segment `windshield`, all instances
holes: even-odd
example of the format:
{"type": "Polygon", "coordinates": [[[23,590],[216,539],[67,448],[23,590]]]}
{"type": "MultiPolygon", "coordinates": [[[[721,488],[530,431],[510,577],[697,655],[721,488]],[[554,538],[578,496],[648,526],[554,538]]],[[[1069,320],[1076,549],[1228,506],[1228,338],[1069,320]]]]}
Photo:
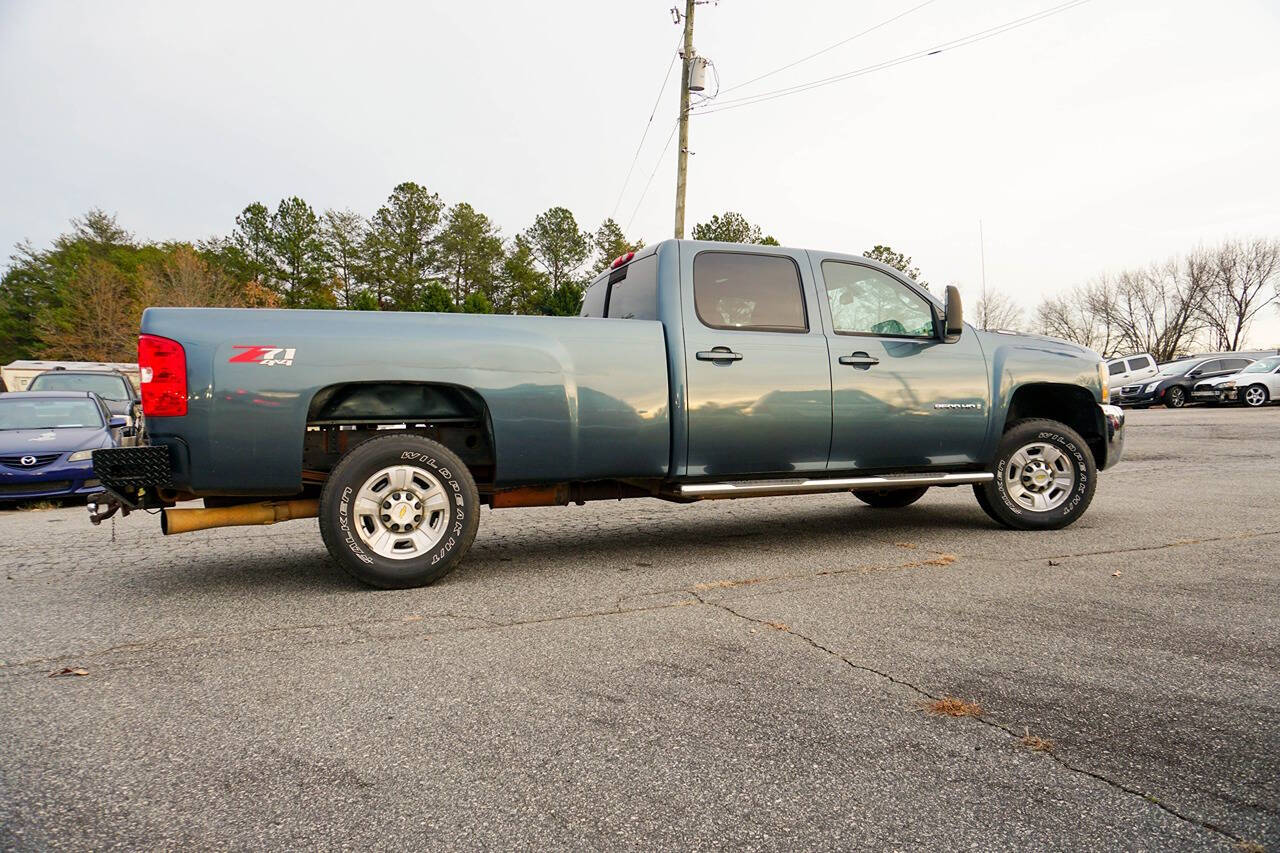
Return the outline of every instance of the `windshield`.
{"type": "Polygon", "coordinates": [[[84,427],[98,428],[104,426],[97,404],[89,398],[77,399],[5,399],[0,396],[0,430],[21,430],[84,427]]]}
{"type": "Polygon", "coordinates": [[[106,374],[47,373],[34,377],[27,390],[37,391],[82,391],[93,392],[105,399],[115,401],[128,401],[130,397],[123,377],[106,374]]]}
{"type": "Polygon", "coordinates": [[[1186,359],[1162,365],[1158,375],[1163,376],[1179,376],[1184,374],[1194,365],[1199,362],[1195,359],[1186,359]]]}
{"type": "Polygon", "coordinates": [[[1244,373],[1268,373],[1280,366],[1280,356],[1257,360],[1240,372],[1244,373]]]}

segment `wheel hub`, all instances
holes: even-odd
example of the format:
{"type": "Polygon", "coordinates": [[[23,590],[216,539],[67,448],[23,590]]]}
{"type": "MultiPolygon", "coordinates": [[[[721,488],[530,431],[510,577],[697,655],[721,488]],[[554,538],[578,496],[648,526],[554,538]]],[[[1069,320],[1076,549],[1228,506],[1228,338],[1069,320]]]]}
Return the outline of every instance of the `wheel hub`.
{"type": "Polygon", "coordinates": [[[411,465],[393,465],[375,472],[368,477],[356,494],[351,510],[359,539],[376,554],[389,559],[404,560],[421,557],[436,547],[446,534],[450,515],[450,499],[439,479],[431,471],[411,465]]]}
{"type": "Polygon", "coordinates": [[[1075,486],[1076,478],[1075,470],[1066,454],[1053,445],[1045,442],[1031,442],[1011,454],[1004,478],[1004,489],[1011,499],[1024,508],[1034,512],[1046,512],[1057,508],[1067,500],[1075,486]]]}
{"type": "Polygon", "coordinates": [[[1024,468],[1021,477],[1024,487],[1031,491],[1043,492],[1052,484],[1053,476],[1048,467],[1042,460],[1035,460],[1024,468]]]}
{"type": "Polygon", "coordinates": [[[418,527],[423,517],[421,496],[411,489],[403,489],[392,493],[382,501],[379,519],[385,528],[396,533],[410,533],[418,527]]]}

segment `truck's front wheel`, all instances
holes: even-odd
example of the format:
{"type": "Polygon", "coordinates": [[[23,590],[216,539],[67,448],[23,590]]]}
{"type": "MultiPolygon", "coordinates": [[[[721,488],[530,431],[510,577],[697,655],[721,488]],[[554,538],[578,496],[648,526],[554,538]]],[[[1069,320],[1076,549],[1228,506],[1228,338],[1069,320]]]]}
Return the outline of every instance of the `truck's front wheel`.
{"type": "Polygon", "coordinates": [[[1092,500],[1096,484],[1096,466],[1090,450],[1078,433],[1061,423],[1043,419],[1030,419],[1012,423],[1003,435],[995,457],[994,480],[973,486],[981,507],[994,521],[1014,529],[1058,529],[1070,525],[1082,515],[1092,500]]]}
{"type": "Polygon", "coordinates": [[[479,497],[472,476],[457,456],[439,443],[413,435],[391,435],[363,442],[345,455],[333,469],[320,495],[319,526],[329,552],[350,575],[365,583],[382,588],[406,588],[426,585],[444,576],[456,566],[472,544],[478,524],[479,497]]]}

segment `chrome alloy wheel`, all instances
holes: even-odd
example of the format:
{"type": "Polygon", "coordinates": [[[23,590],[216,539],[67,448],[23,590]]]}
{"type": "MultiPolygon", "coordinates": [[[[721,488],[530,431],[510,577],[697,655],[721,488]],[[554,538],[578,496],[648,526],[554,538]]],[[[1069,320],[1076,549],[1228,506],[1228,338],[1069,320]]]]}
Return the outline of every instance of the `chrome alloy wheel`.
{"type": "Polygon", "coordinates": [[[1048,512],[1058,507],[1070,496],[1076,480],[1075,470],[1068,456],[1055,446],[1040,441],[1022,447],[1011,456],[1004,475],[1004,487],[1009,497],[1019,505],[1034,512],[1048,512]]]}
{"type": "Polygon", "coordinates": [[[1265,389],[1259,385],[1253,385],[1246,389],[1244,396],[1245,402],[1250,406],[1261,406],[1266,402],[1267,394],[1265,389]]]}
{"type": "Polygon", "coordinates": [[[430,473],[420,468],[406,465],[398,465],[379,470],[367,479],[357,494],[352,512],[359,537],[374,553],[385,558],[403,560],[424,555],[437,545],[448,531],[449,515],[449,498],[440,482],[430,473]]]}

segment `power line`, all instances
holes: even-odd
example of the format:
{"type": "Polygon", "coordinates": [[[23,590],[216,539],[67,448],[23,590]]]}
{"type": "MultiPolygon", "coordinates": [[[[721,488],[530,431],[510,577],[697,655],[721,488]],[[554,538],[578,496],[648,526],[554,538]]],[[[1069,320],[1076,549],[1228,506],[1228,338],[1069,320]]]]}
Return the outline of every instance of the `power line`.
{"type": "Polygon", "coordinates": [[[656,99],[643,131],[642,135],[636,149],[625,179],[610,216],[611,219],[616,217],[617,211],[633,173],[643,146],[664,92],[672,70],[679,55],[680,42],[678,41],[664,76],[656,99]]]}
{"type": "Polygon", "coordinates": [[[813,53],[746,81],[723,89],[725,93],[741,88],[799,65],[868,34],[937,1],[935,0],[926,0],[917,5],[851,36],[813,53]]]}
{"type": "Polygon", "coordinates": [[[840,74],[777,90],[745,96],[716,104],[714,107],[697,110],[698,114],[705,115],[752,105],[821,87],[937,54],[945,50],[952,50],[971,45],[1044,19],[1084,4],[1090,0],[1070,0],[1057,6],[946,42],[921,50],[840,74]]]}
{"type": "Polygon", "coordinates": [[[654,168],[649,177],[631,215],[624,228],[624,232],[629,231],[632,223],[634,220],[652,182],[662,163],[679,126],[679,121],[673,122],[672,129],[656,162],[654,168]]]}

